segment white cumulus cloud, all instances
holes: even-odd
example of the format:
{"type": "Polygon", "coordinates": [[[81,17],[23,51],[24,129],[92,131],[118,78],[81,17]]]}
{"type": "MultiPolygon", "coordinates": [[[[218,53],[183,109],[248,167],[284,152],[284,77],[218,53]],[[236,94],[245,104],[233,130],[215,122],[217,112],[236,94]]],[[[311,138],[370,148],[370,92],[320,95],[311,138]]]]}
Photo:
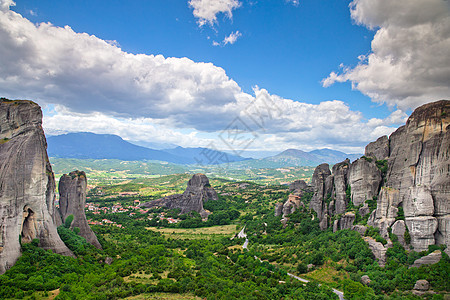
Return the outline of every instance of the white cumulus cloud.
{"type": "Polygon", "coordinates": [[[371,44],[372,52],[363,58],[355,68],[344,67],[341,73],[331,72],[329,76],[323,80],[323,86],[328,86],[336,82],[351,81],[353,88],[372,98],[373,102],[384,103],[390,106],[396,106],[402,110],[411,109],[425,103],[450,97],[450,2],[446,0],[354,0],[350,5],[351,17],[356,23],[377,31],[371,44]]]}
{"type": "Polygon", "coordinates": [[[132,54],[122,51],[116,42],[102,40],[92,35],[74,32],[69,26],[58,27],[48,23],[35,24],[15,12],[5,9],[0,12],[0,95],[13,99],[31,99],[42,105],[53,104],[57,108],[55,113],[45,116],[44,124],[46,132],[54,134],[75,131],[86,131],[117,134],[128,140],[168,142],[185,146],[208,145],[214,138],[218,149],[225,149],[234,140],[229,131],[233,124],[245,124],[248,136],[256,137],[250,146],[254,149],[282,150],[287,147],[312,148],[331,147],[341,149],[351,149],[362,147],[382,134],[388,134],[394,130],[391,124],[405,116],[395,111],[389,119],[381,120],[375,119],[365,120],[361,113],[352,110],[342,101],[327,101],[317,104],[302,103],[271,94],[265,89],[256,87],[253,94],[244,93],[238,84],[227,76],[225,70],[210,63],[195,62],[187,58],[164,57],[160,55],[132,54]]]}
{"type": "Polygon", "coordinates": [[[232,11],[242,5],[238,0],[190,0],[189,3],[190,7],[192,7],[194,16],[198,19],[199,26],[203,26],[206,24],[213,26],[217,21],[217,15],[222,13],[226,15],[230,20],[232,17],[232,11]]]}

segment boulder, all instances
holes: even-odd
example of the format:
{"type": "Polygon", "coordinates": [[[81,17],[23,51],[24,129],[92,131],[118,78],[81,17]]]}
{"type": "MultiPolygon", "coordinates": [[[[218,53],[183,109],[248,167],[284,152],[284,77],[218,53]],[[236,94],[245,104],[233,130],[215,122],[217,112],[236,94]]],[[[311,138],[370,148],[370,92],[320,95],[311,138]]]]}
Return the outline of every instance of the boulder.
{"type": "Polygon", "coordinates": [[[369,248],[372,252],[377,260],[380,267],[384,267],[386,263],[386,253],[387,249],[383,246],[383,244],[370,237],[364,237],[364,240],[368,243],[369,247],[369,248]]]}
{"type": "Polygon", "coordinates": [[[442,253],[438,250],[435,251],[431,253],[426,256],[420,258],[414,261],[414,263],[409,267],[412,268],[417,267],[417,268],[423,265],[431,265],[439,262],[440,261],[442,257],[442,253]]]}
{"type": "Polygon", "coordinates": [[[388,158],[389,156],[389,140],[387,136],[383,136],[379,138],[374,142],[369,143],[365,148],[365,155],[366,157],[370,157],[376,160],[383,160],[388,158]]]}
{"type": "Polygon", "coordinates": [[[414,290],[424,291],[428,291],[430,287],[430,283],[426,280],[417,280],[414,286],[414,290]]]}
{"type": "Polygon", "coordinates": [[[351,199],[354,205],[358,206],[364,203],[366,200],[371,199],[378,194],[379,189],[382,179],[380,170],[377,167],[374,162],[371,162],[364,158],[362,158],[357,160],[351,164],[348,173],[348,179],[351,189],[351,199]]]}
{"type": "Polygon", "coordinates": [[[15,264],[21,253],[19,236],[23,243],[28,243],[35,239],[39,239],[39,246],[45,249],[49,249],[56,253],[73,256],[73,254],[62,241],[57,232],[55,222],[55,180],[46,150],[47,145],[42,126],[42,113],[40,108],[36,103],[29,101],[12,101],[1,98],[0,103],[0,239],[0,275],[15,264]]]}
{"type": "Polygon", "coordinates": [[[59,211],[63,222],[70,214],[74,216],[71,226],[72,229],[76,227],[80,229],[79,235],[85,238],[90,243],[100,250],[102,248],[97,238],[92,230],[89,226],[86,219],[85,212],[86,196],[87,178],[85,172],[76,170],[68,174],[64,174],[60,179],[58,189],[60,194],[59,205],[59,211]]]}
{"type": "Polygon", "coordinates": [[[368,275],[364,275],[361,277],[361,281],[364,285],[368,286],[370,284],[371,280],[368,275]]]}

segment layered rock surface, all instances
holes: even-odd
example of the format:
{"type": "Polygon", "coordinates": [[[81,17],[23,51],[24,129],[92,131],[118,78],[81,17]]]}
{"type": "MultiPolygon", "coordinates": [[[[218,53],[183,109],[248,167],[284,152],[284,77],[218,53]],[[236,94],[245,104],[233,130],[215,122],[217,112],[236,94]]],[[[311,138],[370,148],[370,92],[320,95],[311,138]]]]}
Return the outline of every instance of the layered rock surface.
{"type": "Polygon", "coordinates": [[[204,219],[208,214],[203,207],[203,203],[210,200],[219,200],[216,191],[211,186],[207,177],[203,174],[196,174],[189,180],[185,193],[172,195],[166,197],[141,204],[142,207],[150,208],[155,207],[165,207],[171,209],[180,209],[182,214],[194,211],[198,212],[204,219]]]}
{"type": "Polygon", "coordinates": [[[100,250],[101,246],[97,238],[87,222],[85,214],[86,194],[87,180],[85,172],[81,171],[74,171],[68,174],[64,174],[60,179],[58,189],[60,194],[59,205],[59,211],[63,222],[70,214],[74,216],[71,226],[71,228],[79,227],[80,231],[79,235],[85,238],[90,243],[100,250]]]}
{"type": "Polygon", "coordinates": [[[67,248],[58,235],[55,223],[56,216],[55,205],[55,181],[51,166],[49,162],[46,150],[46,141],[42,127],[42,112],[38,105],[30,101],[11,101],[1,98],[0,103],[0,235],[0,274],[3,273],[15,263],[20,255],[20,247],[19,236],[22,243],[30,242],[35,238],[39,239],[39,246],[45,249],[50,249],[56,253],[73,256],[72,252],[67,248]]]}
{"type": "MultiPolygon", "coordinates": [[[[317,167],[312,178],[314,193],[310,206],[317,214],[321,222],[321,228],[325,230],[328,216],[342,215],[348,207],[348,196],[346,192],[351,191],[351,202],[362,216],[371,212],[367,202],[377,200],[377,209],[372,211],[367,225],[378,227],[382,236],[388,240],[389,228],[397,235],[401,244],[408,246],[404,236],[409,233],[412,247],[418,252],[427,250],[429,245],[438,244],[447,244],[446,252],[450,254],[450,101],[442,100],[421,106],[412,113],[405,125],[399,128],[388,137],[384,136],[366,146],[365,156],[353,162],[345,161],[334,166],[332,174],[325,163],[317,167]]],[[[340,229],[340,216],[333,224],[335,229],[340,229]]]]}

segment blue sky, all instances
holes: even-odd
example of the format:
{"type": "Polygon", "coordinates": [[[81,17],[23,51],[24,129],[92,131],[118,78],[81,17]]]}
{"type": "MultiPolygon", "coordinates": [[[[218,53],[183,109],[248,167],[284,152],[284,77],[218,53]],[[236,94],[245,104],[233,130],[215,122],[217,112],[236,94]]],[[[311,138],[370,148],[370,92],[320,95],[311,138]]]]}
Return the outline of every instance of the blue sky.
{"type": "Polygon", "coordinates": [[[224,150],[227,146],[219,135],[236,117],[249,123],[245,108],[252,103],[269,103],[283,112],[277,117],[266,121],[263,128],[256,129],[258,137],[248,149],[254,150],[276,151],[291,147],[306,150],[327,147],[349,152],[360,151],[366,143],[383,134],[389,134],[404,122],[411,110],[424,103],[448,97],[450,72],[446,66],[450,52],[436,49],[450,49],[449,34],[440,28],[449,22],[449,3],[442,0],[401,0],[395,3],[385,0],[326,1],[316,0],[285,1],[227,0],[80,1],[44,1],[18,0],[13,7],[10,0],[0,0],[3,21],[0,28],[6,42],[2,49],[5,68],[0,67],[0,94],[12,98],[33,99],[45,108],[44,127],[48,134],[78,131],[118,134],[129,140],[179,144],[183,146],[213,146],[224,150]],[[439,75],[417,72],[425,68],[439,75]],[[425,44],[422,39],[425,35],[430,39],[425,44]],[[11,70],[16,73],[12,82],[11,70]]]}

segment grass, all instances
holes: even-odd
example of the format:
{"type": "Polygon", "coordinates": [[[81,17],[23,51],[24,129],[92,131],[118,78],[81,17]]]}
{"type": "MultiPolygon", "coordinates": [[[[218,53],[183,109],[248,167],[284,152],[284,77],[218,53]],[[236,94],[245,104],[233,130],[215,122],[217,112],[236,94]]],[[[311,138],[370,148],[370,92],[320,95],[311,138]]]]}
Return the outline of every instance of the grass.
{"type": "Polygon", "coordinates": [[[316,280],[320,282],[329,284],[332,286],[336,287],[339,285],[339,281],[349,278],[348,274],[344,271],[338,271],[332,267],[330,266],[325,265],[325,266],[308,273],[303,275],[306,278],[316,280]]]}
{"type": "Polygon", "coordinates": [[[197,228],[187,228],[189,229],[181,228],[163,228],[147,227],[146,229],[161,233],[167,238],[178,239],[212,239],[226,237],[231,237],[237,232],[236,225],[220,225],[222,226],[217,226],[197,228]]]}

